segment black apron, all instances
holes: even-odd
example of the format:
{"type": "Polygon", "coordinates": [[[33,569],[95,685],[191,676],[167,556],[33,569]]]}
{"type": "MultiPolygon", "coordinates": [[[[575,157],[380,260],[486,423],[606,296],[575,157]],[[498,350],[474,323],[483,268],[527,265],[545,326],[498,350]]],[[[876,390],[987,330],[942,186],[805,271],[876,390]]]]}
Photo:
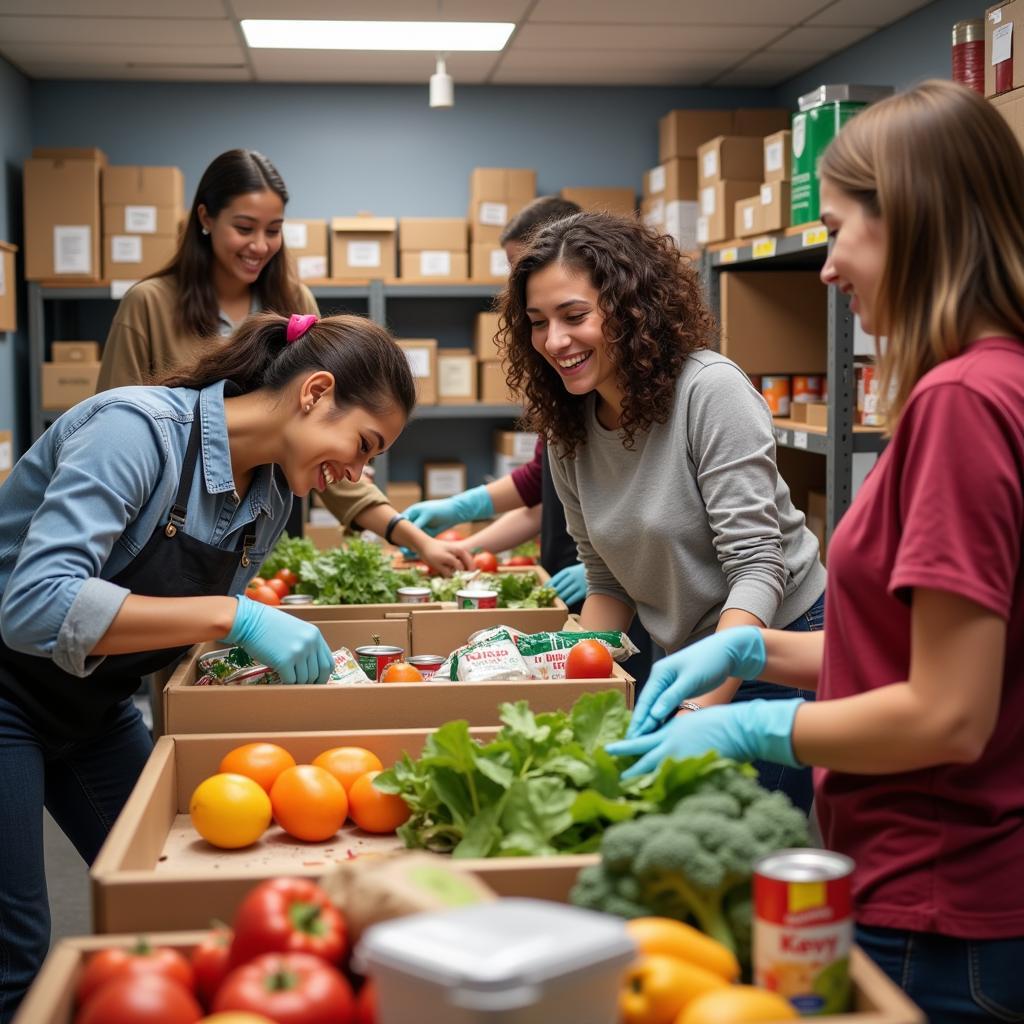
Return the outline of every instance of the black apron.
{"type": "MultiPolygon", "coordinates": [[[[91,675],[79,678],[58,668],[49,658],[15,652],[0,641],[0,693],[21,706],[40,730],[56,737],[77,738],[102,733],[120,703],[137,691],[141,677],[167,667],[191,646],[107,656],[91,675]]],[[[197,466],[201,437],[199,406],[197,402],[176,498],[165,523],[159,524],[140,553],[110,581],[129,590],[134,595],[160,597],[227,595],[239,564],[248,565],[248,551],[255,541],[255,533],[246,532],[234,549],[226,550],[196,539],[185,532],[187,504],[197,466]]]]}

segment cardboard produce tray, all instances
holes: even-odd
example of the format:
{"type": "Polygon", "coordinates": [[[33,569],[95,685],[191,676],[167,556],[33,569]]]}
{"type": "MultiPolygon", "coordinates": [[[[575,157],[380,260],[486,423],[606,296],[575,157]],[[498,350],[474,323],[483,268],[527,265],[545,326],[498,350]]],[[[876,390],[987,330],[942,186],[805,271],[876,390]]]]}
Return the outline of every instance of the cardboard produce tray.
{"type": "MultiPolygon", "coordinates": [[[[94,931],[101,933],[207,928],[212,919],[231,920],[241,898],[258,881],[283,875],[318,878],[353,854],[402,848],[397,836],[374,836],[348,825],[326,843],[306,843],[289,838],[274,824],[259,842],[241,850],[221,850],[211,846],[192,830],[188,815],[189,800],[197,784],[217,771],[222,756],[238,745],[259,740],[274,742],[288,749],[299,762],[308,762],[325,749],[341,745],[359,745],[374,751],[387,767],[406,751],[418,757],[430,731],[426,729],[329,732],[275,732],[161,737],[90,871],[94,931]]],[[[500,895],[565,900],[580,868],[596,862],[596,855],[566,855],[561,857],[468,859],[458,863],[483,879],[500,895]]],[[[497,728],[473,728],[472,733],[484,741],[494,736],[497,728]]]]}

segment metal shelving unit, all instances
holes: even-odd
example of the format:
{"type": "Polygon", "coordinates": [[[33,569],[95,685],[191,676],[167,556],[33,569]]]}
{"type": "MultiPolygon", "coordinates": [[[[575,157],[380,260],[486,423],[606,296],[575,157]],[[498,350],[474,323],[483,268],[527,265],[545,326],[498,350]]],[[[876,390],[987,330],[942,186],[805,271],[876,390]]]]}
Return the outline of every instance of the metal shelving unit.
{"type": "MultiPolygon", "coordinates": [[[[777,445],[823,455],[826,460],[827,519],[826,532],[828,537],[852,501],[853,458],[855,453],[880,453],[886,440],[880,430],[854,425],[856,391],[853,371],[854,337],[853,319],[847,298],[836,287],[828,287],[827,328],[828,427],[824,429],[783,418],[776,418],[774,430],[777,445]]],[[[703,252],[701,270],[710,304],[717,316],[721,313],[720,273],[732,269],[757,270],[769,273],[775,270],[820,270],[827,253],[828,242],[826,229],[816,225],[791,234],[766,236],[703,252]]]]}

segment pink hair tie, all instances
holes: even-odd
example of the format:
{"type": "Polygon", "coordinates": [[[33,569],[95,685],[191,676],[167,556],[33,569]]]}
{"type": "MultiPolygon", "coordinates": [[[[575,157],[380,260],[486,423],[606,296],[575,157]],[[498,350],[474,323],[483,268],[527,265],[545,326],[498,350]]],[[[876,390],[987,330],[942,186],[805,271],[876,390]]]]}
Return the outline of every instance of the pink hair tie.
{"type": "Polygon", "coordinates": [[[311,314],[291,314],[286,331],[286,343],[291,344],[298,340],[318,321],[318,316],[311,314]]]}

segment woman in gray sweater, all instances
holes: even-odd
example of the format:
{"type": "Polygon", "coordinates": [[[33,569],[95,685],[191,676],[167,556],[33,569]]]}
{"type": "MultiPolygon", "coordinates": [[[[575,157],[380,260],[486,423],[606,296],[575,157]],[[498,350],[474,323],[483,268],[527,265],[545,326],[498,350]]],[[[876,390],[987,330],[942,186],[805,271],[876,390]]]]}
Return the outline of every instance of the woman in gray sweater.
{"type": "MultiPolygon", "coordinates": [[[[672,243],[631,219],[583,213],[542,228],[513,268],[503,299],[503,343],[510,387],[523,393],[531,428],[546,436],[553,478],[586,571],[588,595],[580,615],[585,628],[626,629],[636,613],[656,642],[670,654],[711,633],[745,624],[804,630],[822,629],[825,576],[817,545],[777,469],[770,411],[739,366],[709,348],[717,334],[694,268],[672,243]]],[[[786,791],[806,811],[812,798],[809,771],[759,763],[763,784],[786,791]]],[[[759,697],[793,697],[795,692],[754,681],[731,680],[701,700],[703,705],[759,697]]]]}

